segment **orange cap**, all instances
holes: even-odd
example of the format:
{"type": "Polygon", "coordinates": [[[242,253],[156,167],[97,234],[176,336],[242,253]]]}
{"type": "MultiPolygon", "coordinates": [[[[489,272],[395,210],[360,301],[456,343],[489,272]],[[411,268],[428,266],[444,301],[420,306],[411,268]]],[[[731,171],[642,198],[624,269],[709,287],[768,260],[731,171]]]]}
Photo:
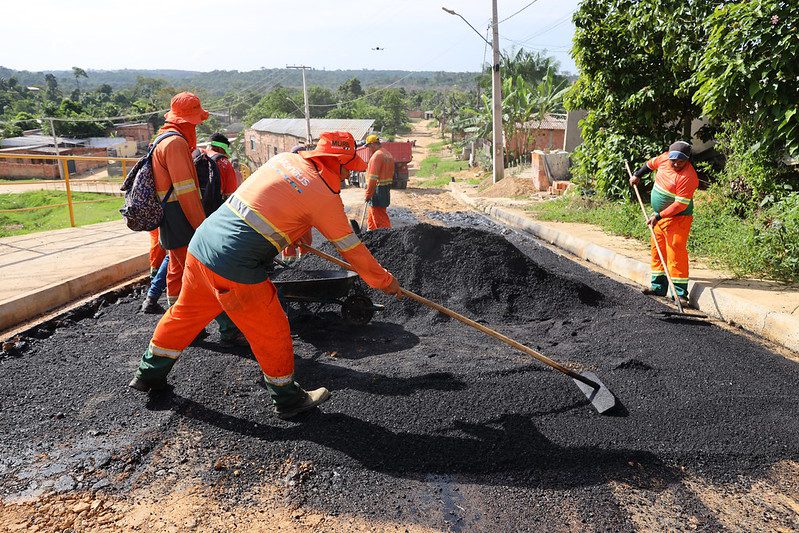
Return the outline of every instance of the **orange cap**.
{"type": "Polygon", "coordinates": [[[188,92],[182,92],[175,95],[171,101],[171,110],[164,115],[166,121],[178,124],[183,123],[187,123],[195,125],[199,124],[208,118],[209,114],[201,105],[200,100],[195,94],[188,92]]]}
{"type": "Polygon", "coordinates": [[[315,150],[302,151],[298,153],[306,159],[313,158],[337,158],[339,164],[350,170],[361,172],[366,170],[367,163],[357,156],[355,140],[351,133],[342,131],[326,132],[321,134],[315,150]]]}

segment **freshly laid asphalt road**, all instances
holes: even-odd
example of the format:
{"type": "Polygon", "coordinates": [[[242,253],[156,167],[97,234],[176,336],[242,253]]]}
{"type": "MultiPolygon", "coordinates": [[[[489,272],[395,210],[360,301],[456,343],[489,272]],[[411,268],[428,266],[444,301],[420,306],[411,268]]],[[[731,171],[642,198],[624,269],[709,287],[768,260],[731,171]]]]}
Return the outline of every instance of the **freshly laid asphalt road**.
{"type": "MultiPolygon", "coordinates": [[[[225,485],[229,505],[245,505],[254,489],[268,482],[282,487],[286,505],[332,516],[357,516],[376,524],[390,523],[452,531],[631,530],[650,529],[797,529],[797,489],[782,474],[794,471],[799,453],[798,365],[751,341],[709,323],[662,320],[655,315],[663,307],[632,289],[581,267],[472,213],[429,213],[430,217],[465,230],[419,225],[366,234],[363,241],[406,287],[454,308],[558,360],[596,372],[624,405],[615,416],[598,416],[572,381],[490,338],[409,301],[394,301],[371,290],[368,294],[388,308],[365,327],[344,324],[332,306],[313,314],[291,307],[298,380],[305,387],[329,386],[334,396],[318,410],[291,422],[274,419],[255,362],[246,350],[219,348],[215,333],[186,351],[170,377],[175,389],[150,399],[125,387],[159,317],[136,313],[141,294],[121,292],[31,330],[0,362],[0,493],[4,500],[41,497],[51,491],[98,492],[121,498],[140,487],[162,487],[190,477],[207,486],[225,485]],[[236,475],[220,459],[238,457],[236,475]],[[286,473],[285,462],[300,466],[286,473]]],[[[321,267],[314,258],[302,266],[321,267]]]]}

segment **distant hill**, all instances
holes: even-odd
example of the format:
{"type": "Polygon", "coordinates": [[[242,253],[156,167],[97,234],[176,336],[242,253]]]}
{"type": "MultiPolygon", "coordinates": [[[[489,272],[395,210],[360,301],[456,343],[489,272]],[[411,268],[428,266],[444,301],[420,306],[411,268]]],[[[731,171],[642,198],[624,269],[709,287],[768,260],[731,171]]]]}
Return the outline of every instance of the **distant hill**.
{"type": "MultiPolygon", "coordinates": [[[[172,70],[144,70],[125,69],[121,70],[87,70],[88,79],[81,78],[80,83],[82,88],[92,89],[106,83],[116,90],[136,83],[138,77],[160,78],[179,89],[186,89],[216,95],[221,95],[231,90],[242,89],[252,87],[256,89],[265,88],[278,83],[285,87],[302,87],[301,74],[298,70],[276,69],[266,69],[242,72],[238,71],[215,71],[207,72],[172,70]]],[[[307,73],[309,85],[321,86],[334,90],[351,78],[357,77],[363,87],[380,86],[396,83],[395,87],[402,87],[408,90],[417,89],[437,89],[457,88],[463,90],[474,89],[477,72],[439,72],[384,70],[314,70],[307,73]]],[[[64,90],[74,86],[75,81],[71,71],[48,71],[34,72],[13,70],[0,66],[0,77],[7,79],[13,76],[24,86],[44,86],[44,74],[53,74],[64,90]]]]}

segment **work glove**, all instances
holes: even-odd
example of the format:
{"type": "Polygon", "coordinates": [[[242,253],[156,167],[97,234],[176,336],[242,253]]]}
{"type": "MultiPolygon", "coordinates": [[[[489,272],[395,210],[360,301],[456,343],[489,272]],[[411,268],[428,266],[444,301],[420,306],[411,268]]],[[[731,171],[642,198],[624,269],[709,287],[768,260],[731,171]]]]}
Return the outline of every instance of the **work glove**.
{"type": "Polygon", "coordinates": [[[392,275],[392,280],[390,284],[386,287],[380,290],[386,294],[393,295],[400,299],[403,297],[402,291],[400,286],[397,280],[392,275]]]}

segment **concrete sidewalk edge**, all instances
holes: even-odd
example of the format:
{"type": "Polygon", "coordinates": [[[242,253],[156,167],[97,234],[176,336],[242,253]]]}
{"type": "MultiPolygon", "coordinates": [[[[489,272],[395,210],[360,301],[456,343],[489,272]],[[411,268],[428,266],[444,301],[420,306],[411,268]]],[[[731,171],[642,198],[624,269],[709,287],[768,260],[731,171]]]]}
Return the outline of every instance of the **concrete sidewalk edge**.
{"type": "MultiPolygon", "coordinates": [[[[571,235],[499,207],[477,201],[450,184],[450,192],[455,199],[472,208],[485,213],[501,223],[522,230],[571,254],[642,286],[649,286],[649,265],[586,240],[571,235]]],[[[689,285],[690,300],[693,306],[708,315],[733,325],[737,325],[753,333],[799,353],[799,318],[788,314],[769,310],[738,296],[723,288],[716,288],[708,283],[691,281],[689,285]]]]}
{"type": "Polygon", "coordinates": [[[24,322],[32,319],[80,298],[100,291],[134,276],[139,275],[149,269],[149,254],[145,253],[130,257],[124,260],[104,267],[92,272],[30,291],[18,297],[0,303],[0,331],[8,330],[24,322]]]}

